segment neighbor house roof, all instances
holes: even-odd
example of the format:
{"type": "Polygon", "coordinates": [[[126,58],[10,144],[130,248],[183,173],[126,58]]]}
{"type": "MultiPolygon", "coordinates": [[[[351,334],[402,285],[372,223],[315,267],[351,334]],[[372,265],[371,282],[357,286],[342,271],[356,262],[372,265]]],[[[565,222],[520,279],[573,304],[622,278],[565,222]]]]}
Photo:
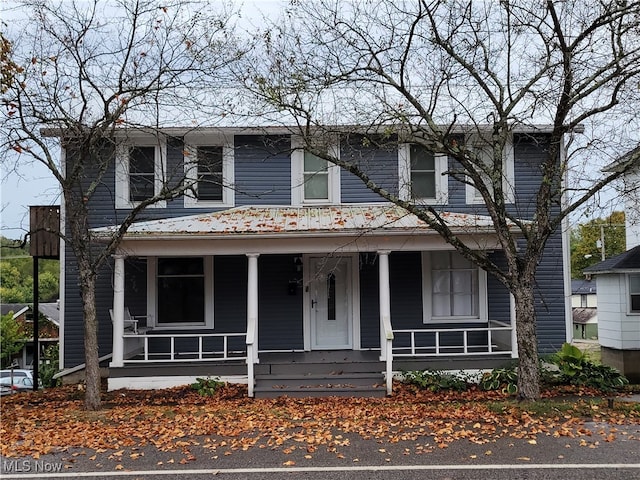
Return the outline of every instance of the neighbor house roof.
{"type": "Polygon", "coordinates": [[[60,315],[59,304],[58,302],[53,302],[49,303],[39,303],[39,309],[40,313],[44,315],[53,323],[57,326],[59,326],[59,319],[60,315]]]}
{"type": "Polygon", "coordinates": [[[627,152],[605,167],[603,171],[608,171],[612,172],[619,168],[624,167],[629,160],[633,160],[632,165],[640,165],[640,145],[635,148],[627,152]]]}
{"type": "Polygon", "coordinates": [[[596,286],[596,282],[591,280],[585,279],[571,279],[571,290],[572,294],[576,295],[583,294],[597,294],[596,286]]]}
{"type": "MultiPolygon", "coordinates": [[[[238,207],[223,211],[197,215],[140,222],[132,224],[125,235],[126,239],[187,236],[226,237],[259,236],[314,235],[362,233],[383,234],[421,232],[436,232],[416,216],[399,207],[386,205],[318,207],[238,207]]],[[[454,232],[459,233],[494,232],[492,222],[489,216],[442,212],[441,217],[454,232]]],[[[92,230],[97,237],[109,238],[118,226],[108,226],[92,230]]]]}
{"type": "Polygon", "coordinates": [[[4,316],[10,312],[13,312],[13,317],[14,319],[27,312],[30,308],[29,304],[10,303],[6,304],[0,304],[0,314],[4,316]]]}
{"type": "Polygon", "coordinates": [[[610,258],[588,268],[583,271],[586,274],[618,273],[622,271],[627,271],[640,270],[640,245],[639,245],[623,253],[610,258]]]}
{"type": "Polygon", "coordinates": [[[597,319],[597,308],[585,307],[579,307],[572,309],[573,324],[582,324],[595,323],[597,319]]]}

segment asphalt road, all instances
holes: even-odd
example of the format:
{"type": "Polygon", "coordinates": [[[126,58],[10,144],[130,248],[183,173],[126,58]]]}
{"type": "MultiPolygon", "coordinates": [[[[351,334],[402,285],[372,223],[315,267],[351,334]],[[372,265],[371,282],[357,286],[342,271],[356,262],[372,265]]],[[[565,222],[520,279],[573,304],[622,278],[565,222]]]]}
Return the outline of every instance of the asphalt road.
{"type": "Polygon", "coordinates": [[[436,479],[440,480],[489,479],[503,480],[526,479],[561,479],[565,480],[640,479],[640,425],[618,426],[614,441],[607,441],[597,433],[603,425],[585,425],[595,433],[591,436],[578,438],[537,435],[535,440],[506,438],[480,445],[464,440],[457,441],[444,448],[433,446],[431,437],[425,437],[424,441],[389,443],[363,439],[356,435],[345,438],[347,444],[334,451],[321,447],[311,454],[294,442],[274,448],[263,443],[246,450],[223,450],[213,451],[202,444],[183,451],[163,452],[151,447],[99,452],[83,449],[32,458],[12,459],[2,458],[0,479],[50,478],[121,479],[203,479],[220,478],[232,480],[281,479],[325,480],[363,480],[436,479]]]}

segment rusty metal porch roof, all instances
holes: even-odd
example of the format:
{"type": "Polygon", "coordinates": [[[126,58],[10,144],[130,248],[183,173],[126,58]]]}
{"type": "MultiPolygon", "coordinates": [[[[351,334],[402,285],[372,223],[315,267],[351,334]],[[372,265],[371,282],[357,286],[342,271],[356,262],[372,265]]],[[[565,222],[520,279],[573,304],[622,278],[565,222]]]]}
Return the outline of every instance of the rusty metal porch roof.
{"type": "MultiPolygon", "coordinates": [[[[289,206],[275,207],[249,206],[202,214],[140,222],[132,224],[125,235],[125,239],[173,238],[182,236],[225,237],[235,236],[274,235],[305,235],[360,234],[367,231],[373,234],[409,233],[418,231],[422,233],[435,232],[424,222],[400,207],[387,205],[347,206],[336,206],[312,207],[293,207],[289,206]]],[[[492,220],[487,216],[445,212],[439,213],[455,233],[488,233],[493,232],[492,220]]],[[[93,229],[92,232],[99,238],[110,237],[117,227],[112,226],[93,229]]]]}

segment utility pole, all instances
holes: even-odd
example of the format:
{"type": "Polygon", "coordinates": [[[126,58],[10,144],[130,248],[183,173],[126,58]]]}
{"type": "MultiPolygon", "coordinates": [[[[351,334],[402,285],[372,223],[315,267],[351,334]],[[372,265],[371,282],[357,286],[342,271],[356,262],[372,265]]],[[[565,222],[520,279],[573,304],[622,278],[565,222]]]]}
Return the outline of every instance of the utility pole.
{"type": "Polygon", "coordinates": [[[606,259],[605,248],[605,233],[604,226],[613,227],[626,227],[622,224],[604,223],[598,225],[600,229],[600,239],[596,241],[596,247],[600,249],[601,257],[601,261],[604,261],[606,259]]]}

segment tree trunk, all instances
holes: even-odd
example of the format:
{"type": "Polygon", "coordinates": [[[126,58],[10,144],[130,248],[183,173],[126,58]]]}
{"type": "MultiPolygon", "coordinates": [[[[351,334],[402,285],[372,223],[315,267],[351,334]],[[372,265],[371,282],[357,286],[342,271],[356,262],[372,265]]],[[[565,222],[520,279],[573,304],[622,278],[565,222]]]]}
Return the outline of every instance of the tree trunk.
{"type": "Polygon", "coordinates": [[[538,352],[534,298],[533,282],[521,281],[511,289],[514,298],[516,322],[516,333],[519,359],[518,376],[518,398],[525,400],[537,400],[540,396],[540,378],[538,364],[538,352]]]}
{"type": "Polygon", "coordinates": [[[86,387],[84,404],[86,410],[95,411],[101,409],[101,380],[99,363],[98,342],[98,326],[95,305],[95,283],[96,277],[92,274],[83,275],[83,271],[88,272],[91,270],[87,267],[83,267],[81,260],[79,263],[80,285],[83,304],[84,328],[85,370],[85,377],[86,387]]]}

